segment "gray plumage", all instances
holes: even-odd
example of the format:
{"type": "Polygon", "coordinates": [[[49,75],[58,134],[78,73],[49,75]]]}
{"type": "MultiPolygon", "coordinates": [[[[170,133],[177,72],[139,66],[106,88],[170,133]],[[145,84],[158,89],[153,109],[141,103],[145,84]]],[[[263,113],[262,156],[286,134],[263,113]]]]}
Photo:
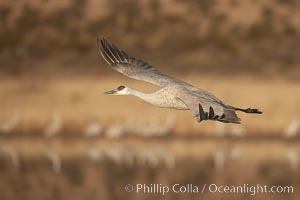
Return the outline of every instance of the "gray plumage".
{"type": "Polygon", "coordinates": [[[202,89],[192,86],[192,85],[159,72],[152,66],[145,62],[129,56],[128,54],[118,48],[113,44],[103,38],[98,38],[97,42],[99,46],[101,54],[105,61],[111,65],[113,69],[131,78],[148,82],[161,87],[162,88],[153,93],[143,93],[126,86],[121,86],[114,90],[105,93],[109,94],[134,95],[156,106],[181,110],[190,110],[193,116],[197,118],[198,122],[205,120],[215,120],[223,122],[240,123],[240,118],[236,115],[236,111],[242,111],[248,113],[254,113],[261,114],[262,112],[257,109],[253,109],[249,108],[245,109],[237,108],[229,105],[220,100],[212,94],[202,89]]]}

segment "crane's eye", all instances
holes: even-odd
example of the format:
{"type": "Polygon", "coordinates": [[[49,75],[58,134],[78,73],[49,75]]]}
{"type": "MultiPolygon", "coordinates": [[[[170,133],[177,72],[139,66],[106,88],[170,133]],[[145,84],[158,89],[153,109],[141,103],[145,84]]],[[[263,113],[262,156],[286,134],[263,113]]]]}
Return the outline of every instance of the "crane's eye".
{"type": "Polygon", "coordinates": [[[119,91],[124,89],[126,87],[124,86],[120,86],[117,88],[119,91]]]}

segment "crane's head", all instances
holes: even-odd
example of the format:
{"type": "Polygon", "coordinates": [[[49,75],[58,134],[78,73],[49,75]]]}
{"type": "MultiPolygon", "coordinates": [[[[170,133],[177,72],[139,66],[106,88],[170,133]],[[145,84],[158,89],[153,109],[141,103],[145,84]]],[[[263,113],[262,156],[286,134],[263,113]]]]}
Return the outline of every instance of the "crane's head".
{"type": "Polygon", "coordinates": [[[105,92],[104,93],[104,94],[108,94],[121,95],[128,95],[129,93],[128,87],[127,87],[123,85],[122,85],[117,88],[116,89],[105,92]]]}

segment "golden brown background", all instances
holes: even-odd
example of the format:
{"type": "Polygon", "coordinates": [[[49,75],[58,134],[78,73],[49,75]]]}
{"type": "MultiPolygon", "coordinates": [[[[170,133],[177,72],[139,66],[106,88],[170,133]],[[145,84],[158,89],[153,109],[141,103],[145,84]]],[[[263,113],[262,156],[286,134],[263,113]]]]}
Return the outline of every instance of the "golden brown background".
{"type": "MultiPolygon", "coordinates": [[[[258,199],[294,199],[299,197],[300,179],[299,175],[300,51],[300,2],[296,0],[192,0],[188,1],[178,0],[120,0],[116,1],[100,0],[68,0],[54,1],[46,0],[8,1],[0,0],[0,133],[0,199],[161,199],[160,195],[125,193],[124,186],[128,183],[159,183],[170,185],[175,183],[199,185],[213,183],[226,185],[257,184],[294,186],[294,194],[260,194],[253,196],[258,199]],[[148,92],[156,91],[157,87],[127,78],[111,69],[99,55],[96,40],[99,35],[105,37],[133,56],[148,62],[163,72],[210,91],[223,100],[235,106],[260,108],[265,114],[257,115],[238,114],[242,119],[242,125],[221,124],[213,121],[197,123],[190,112],[156,108],[134,97],[106,96],[101,93],[123,84],[148,92]]],[[[232,199],[249,199],[254,197],[248,194],[169,194],[163,197],[167,199],[211,198],[232,199]]]]}

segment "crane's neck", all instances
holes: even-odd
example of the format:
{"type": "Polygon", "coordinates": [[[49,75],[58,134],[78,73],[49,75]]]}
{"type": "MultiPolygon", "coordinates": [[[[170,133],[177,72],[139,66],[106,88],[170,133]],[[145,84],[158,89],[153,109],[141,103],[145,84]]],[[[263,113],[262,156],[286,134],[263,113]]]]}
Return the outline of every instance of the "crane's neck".
{"type": "Polygon", "coordinates": [[[144,93],[130,88],[130,90],[128,87],[129,91],[128,89],[128,94],[131,95],[138,97],[141,99],[142,99],[147,102],[153,104],[155,104],[156,97],[155,97],[154,93],[144,93]]]}

